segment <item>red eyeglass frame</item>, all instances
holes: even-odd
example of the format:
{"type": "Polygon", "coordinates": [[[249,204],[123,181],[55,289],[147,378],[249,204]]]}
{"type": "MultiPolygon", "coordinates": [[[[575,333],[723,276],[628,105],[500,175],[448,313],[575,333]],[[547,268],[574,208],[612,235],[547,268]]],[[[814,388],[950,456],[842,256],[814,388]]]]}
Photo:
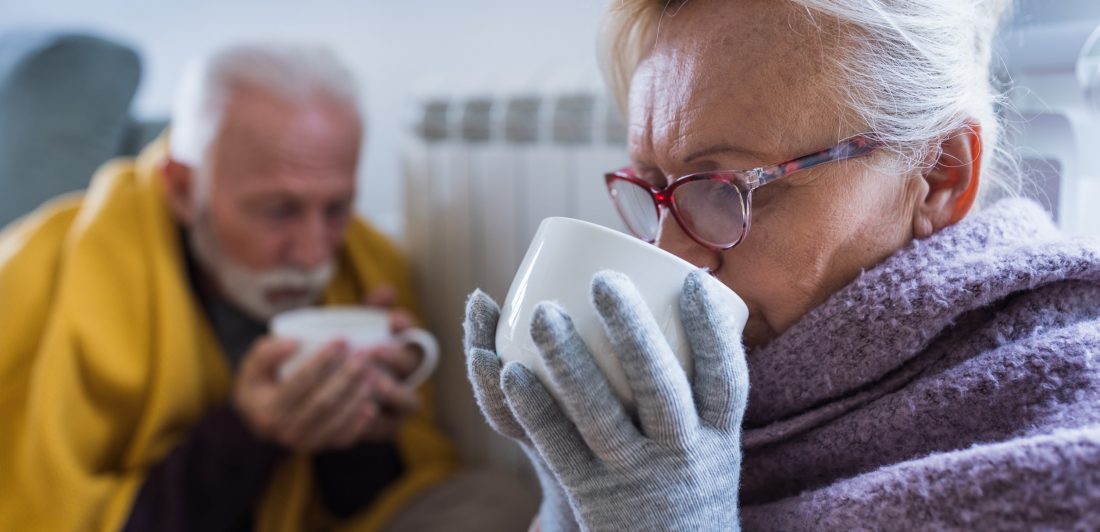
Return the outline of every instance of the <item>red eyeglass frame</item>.
{"type": "Polygon", "coordinates": [[[653,244],[656,239],[637,234],[631,226],[615,198],[616,194],[613,186],[616,181],[626,181],[647,191],[654,203],[659,221],[662,206],[668,209],[683,231],[697,243],[714,251],[722,251],[730,249],[741,243],[747,235],[751,220],[751,202],[752,192],[762,186],[798,171],[809,169],[827,163],[851,159],[868,155],[882,145],[866,135],[856,135],[830,148],[799,157],[786,162],[744,170],[734,170],[696,173],[678,177],[665,187],[657,187],[638,177],[630,166],[605,174],[605,181],[615,209],[635,236],[653,244]],[[743,219],[741,232],[732,244],[720,244],[710,242],[700,236],[685,223],[673,198],[675,190],[685,184],[701,180],[716,180],[732,186],[740,192],[743,219]]]}

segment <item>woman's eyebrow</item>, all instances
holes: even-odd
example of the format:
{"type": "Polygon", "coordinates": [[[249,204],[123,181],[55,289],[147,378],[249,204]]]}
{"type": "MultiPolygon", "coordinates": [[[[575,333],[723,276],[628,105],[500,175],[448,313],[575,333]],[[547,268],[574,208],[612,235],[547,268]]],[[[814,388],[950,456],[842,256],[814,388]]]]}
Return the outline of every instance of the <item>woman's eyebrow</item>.
{"type": "Polygon", "coordinates": [[[689,164],[697,160],[702,158],[719,154],[736,154],[746,156],[756,160],[767,160],[765,155],[742,147],[736,146],[726,143],[721,143],[697,151],[684,158],[683,162],[689,164]]]}
{"type": "Polygon", "coordinates": [[[630,156],[630,164],[634,169],[638,170],[651,169],[655,169],[656,165],[652,163],[650,159],[644,159],[634,156],[630,156]]]}

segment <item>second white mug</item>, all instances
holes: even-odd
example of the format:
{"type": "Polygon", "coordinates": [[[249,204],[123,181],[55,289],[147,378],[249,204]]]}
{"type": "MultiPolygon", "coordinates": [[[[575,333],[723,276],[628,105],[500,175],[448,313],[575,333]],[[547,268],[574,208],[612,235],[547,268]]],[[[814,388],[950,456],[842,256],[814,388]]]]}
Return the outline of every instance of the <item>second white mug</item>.
{"type": "Polygon", "coordinates": [[[426,330],[413,328],[394,335],[390,333],[389,314],[386,310],[346,306],[303,308],[285,312],[274,317],[271,323],[271,331],[275,336],[293,338],[299,342],[298,350],[279,370],[279,378],[286,378],[319,352],[326,343],[336,339],[344,339],[352,349],[365,349],[388,343],[409,343],[419,346],[424,356],[421,365],[402,383],[409,387],[419,386],[431,375],[438,363],[439,353],[438,343],[432,334],[426,330]]]}

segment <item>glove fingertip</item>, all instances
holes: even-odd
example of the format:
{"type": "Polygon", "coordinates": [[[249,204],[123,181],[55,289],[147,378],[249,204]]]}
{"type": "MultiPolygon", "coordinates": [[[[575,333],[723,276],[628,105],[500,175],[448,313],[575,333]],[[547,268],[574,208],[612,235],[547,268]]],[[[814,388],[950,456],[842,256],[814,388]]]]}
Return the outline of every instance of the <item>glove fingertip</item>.
{"type": "Polygon", "coordinates": [[[613,270],[602,270],[593,275],[591,282],[592,292],[597,295],[604,296],[610,296],[622,290],[625,285],[633,286],[630,279],[626,274],[613,270]]]}
{"type": "Polygon", "coordinates": [[[475,288],[473,292],[470,293],[467,299],[467,309],[475,307],[482,307],[497,311],[499,311],[499,308],[495,301],[485,292],[479,288],[475,288]]]}
{"type": "Polygon", "coordinates": [[[553,344],[558,336],[569,328],[571,321],[564,308],[555,302],[543,301],[536,305],[531,321],[529,332],[536,345],[540,348],[546,348],[553,344]]]}
{"type": "Polygon", "coordinates": [[[499,357],[491,351],[478,348],[472,348],[467,351],[467,371],[471,378],[481,380],[481,377],[487,374],[493,374],[494,381],[499,381],[499,375],[502,366],[499,357]]]}
{"type": "Polygon", "coordinates": [[[467,359],[468,369],[468,377],[473,389],[474,399],[490,427],[504,436],[519,440],[524,439],[524,431],[514,418],[501,389],[501,365],[499,357],[493,352],[476,348],[468,351],[467,359]]]}
{"type": "Polygon", "coordinates": [[[476,289],[467,298],[464,324],[463,322],[464,337],[463,341],[465,349],[478,348],[493,350],[495,342],[495,330],[499,319],[500,309],[493,299],[480,289],[476,289]]]}
{"type": "Polygon", "coordinates": [[[608,269],[597,271],[593,276],[593,284],[599,283],[608,284],[612,284],[625,282],[629,282],[630,278],[624,273],[616,270],[608,269]]]}
{"type": "Polygon", "coordinates": [[[621,308],[631,309],[636,307],[643,301],[632,281],[627,275],[613,270],[604,270],[594,274],[591,285],[592,304],[600,315],[606,316],[616,313],[616,309],[621,308]]]}
{"type": "Polygon", "coordinates": [[[521,392],[525,389],[530,387],[537,379],[531,371],[521,363],[516,361],[510,361],[503,366],[501,373],[500,382],[501,387],[507,396],[517,392],[521,392]]]}
{"type": "Polygon", "coordinates": [[[705,270],[695,270],[686,276],[680,299],[681,312],[685,315],[695,315],[703,311],[705,306],[704,299],[706,296],[705,276],[710,276],[705,270]]]}
{"type": "Polygon", "coordinates": [[[732,289],[703,269],[691,272],[685,279],[681,298],[681,311],[686,315],[702,315],[712,319],[723,318],[728,318],[732,315],[738,315],[747,311],[744,301],[732,289]]]}
{"type": "Polygon", "coordinates": [[[504,366],[501,378],[501,387],[509,408],[520,425],[530,434],[534,431],[546,431],[550,427],[560,424],[560,420],[565,419],[548,390],[533,372],[519,362],[511,361],[504,366]]]}
{"type": "Polygon", "coordinates": [[[705,289],[704,283],[706,282],[707,278],[711,277],[710,273],[704,269],[697,269],[692,271],[685,277],[684,284],[684,293],[699,293],[705,289]]]}

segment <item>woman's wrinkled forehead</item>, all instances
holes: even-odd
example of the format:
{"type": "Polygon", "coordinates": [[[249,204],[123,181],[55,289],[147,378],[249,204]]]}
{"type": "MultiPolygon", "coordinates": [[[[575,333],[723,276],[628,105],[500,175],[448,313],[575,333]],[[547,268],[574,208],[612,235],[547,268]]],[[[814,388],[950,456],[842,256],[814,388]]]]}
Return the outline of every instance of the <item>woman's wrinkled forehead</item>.
{"type": "Polygon", "coordinates": [[[761,157],[775,157],[835,141],[842,122],[834,71],[835,33],[789,3],[773,0],[751,0],[735,2],[720,0],[698,0],[669,11],[662,19],[652,47],[639,64],[632,79],[630,95],[630,141],[632,154],[680,161],[709,144],[727,144],[761,157]]]}

